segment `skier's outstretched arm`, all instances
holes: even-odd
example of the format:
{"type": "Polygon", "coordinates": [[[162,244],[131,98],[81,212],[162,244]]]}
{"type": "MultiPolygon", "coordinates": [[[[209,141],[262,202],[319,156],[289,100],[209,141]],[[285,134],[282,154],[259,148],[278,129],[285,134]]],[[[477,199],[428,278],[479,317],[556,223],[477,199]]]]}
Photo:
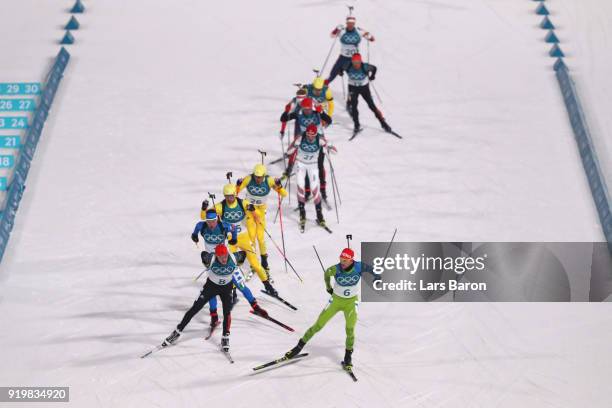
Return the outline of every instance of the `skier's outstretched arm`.
{"type": "Polygon", "coordinates": [[[381,276],[373,272],[373,266],[362,262],[360,262],[361,266],[361,271],[363,272],[361,273],[366,272],[373,276],[374,280],[381,280],[381,276]]]}

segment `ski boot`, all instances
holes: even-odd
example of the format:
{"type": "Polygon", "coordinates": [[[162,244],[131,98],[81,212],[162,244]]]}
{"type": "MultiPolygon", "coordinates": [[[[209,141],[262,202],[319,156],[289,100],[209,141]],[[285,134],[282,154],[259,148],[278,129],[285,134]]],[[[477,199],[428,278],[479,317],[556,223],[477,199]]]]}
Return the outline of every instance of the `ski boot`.
{"type": "Polygon", "coordinates": [[[181,331],[177,329],[175,329],[165,340],[162,344],[163,347],[174,344],[177,341],[181,334],[181,331]]]}
{"type": "Polygon", "coordinates": [[[272,296],[278,296],[278,293],[276,289],[274,289],[274,288],[268,280],[262,282],[264,286],[265,290],[265,292],[272,296]]]}
{"type": "Polygon", "coordinates": [[[266,275],[267,279],[270,283],[274,283],[274,282],[273,278],[272,278],[269,270],[265,270],[266,275]]]}
{"type": "Polygon", "coordinates": [[[387,132],[391,132],[392,130],[391,128],[385,120],[386,119],[381,119],[380,122],[382,128],[387,132]]]}
{"type": "Polygon", "coordinates": [[[268,262],[268,255],[266,254],[262,254],[260,255],[261,261],[261,265],[267,273],[270,270],[268,262]]]}
{"type": "Polygon", "coordinates": [[[316,208],[317,220],[317,225],[318,225],[324,228],[327,227],[323,216],[321,204],[320,202],[319,204],[317,204],[315,208],[316,208]]]}
{"type": "Polygon", "coordinates": [[[268,312],[264,309],[259,306],[257,302],[258,301],[253,301],[253,303],[251,304],[254,314],[264,317],[268,317],[268,312]]]}
{"type": "Polygon", "coordinates": [[[353,350],[350,350],[346,349],[345,352],[345,356],[343,361],[343,365],[346,369],[351,370],[352,370],[353,366],[352,361],[352,356],[353,350]]]}
{"type": "Polygon", "coordinates": [[[225,334],[222,336],[221,343],[221,348],[223,352],[229,352],[229,334],[225,334]]]}
{"type": "Polygon", "coordinates": [[[299,354],[305,345],[306,343],[301,339],[300,339],[295,347],[294,347],[289,351],[285,354],[286,359],[290,359],[294,357],[299,354]]]}

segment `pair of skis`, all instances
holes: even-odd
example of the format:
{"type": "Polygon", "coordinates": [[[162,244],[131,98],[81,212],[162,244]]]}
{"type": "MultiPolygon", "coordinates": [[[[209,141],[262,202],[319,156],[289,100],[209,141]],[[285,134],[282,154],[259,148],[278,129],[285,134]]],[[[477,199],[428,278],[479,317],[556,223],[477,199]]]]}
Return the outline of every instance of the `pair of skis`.
{"type": "MultiPolygon", "coordinates": [[[[280,358],[260,365],[253,368],[252,370],[256,372],[273,367],[278,366],[285,366],[292,362],[303,358],[309,355],[309,353],[302,353],[290,358],[286,356],[280,358]]],[[[353,371],[352,366],[348,366],[341,362],[341,366],[344,371],[349,375],[354,382],[359,381],[353,371]]]]}
{"type": "MultiPolygon", "coordinates": [[[[333,232],[326,224],[322,225],[317,222],[317,226],[318,226],[322,228],[329,233],[333,233],[333,232]]],[[[305,232],[305,219],[304,222],[300,221],[298,225],[300,232],[303,233],[305,232]]]]}
{"type": "MultiPolygon", "coordinates": [[[[269,316],[264,316],[256,314],[252,309],[250,312],[255,315],[267,320],[278,325],[283,328],[291,332],[295,331],[293,328],[269,316]]],[[[141,356],[141,358],[145,358],[166,348],[173,346],[164,340],[161,344],[150,350],[141,356]]],[[[205,340],[209,340],[212,336],[217,326],[219,326],[221,322],[216,322],[216,324],[209,326],[209,330],[207,336],[206,334],[205,340]]],[[[229,353],[221,349],[221,350],[231,363],[235,362],[234,361],[229,353]]],[[[287,302],[282,300],[284,302],[295,310],[298,310],[294,306],[287,302]]]]}
{"type": "MultiPolygon", "coordinates": [[[[403,137],[396,132],[391,129],[389,130],[382,130],[386,133],[388,133],[400,139],[403,139],[403,137]]],[[[360,127],[360,128],[354,131],[353,132],[352,136],[349,139],[349,141],[352,141],[358,134],[362,132],[364,128],[360,127]]]]}

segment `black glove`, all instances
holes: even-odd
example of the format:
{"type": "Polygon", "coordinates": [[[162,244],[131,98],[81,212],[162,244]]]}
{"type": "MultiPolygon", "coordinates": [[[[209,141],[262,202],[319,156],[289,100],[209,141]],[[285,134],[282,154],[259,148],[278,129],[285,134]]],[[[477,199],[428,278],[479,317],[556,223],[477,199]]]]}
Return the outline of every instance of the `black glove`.
{"type": "Polygon", "coordinates": [[[236,186],[240,186],[242,183],[243,179],[239,178],[238,180],[237,178],[236,185],[236,186]]]}
{"type": "Polygon", "coordinates": [[[280,119],[281,122],[287,122],[289,118],[289,114],[287,112],[283,112],[280,119]]]}
{"type": "Polygon", "coordinates": [[[213,254],[206,251],[202,251],[201,254],[201,258],[203,263],[206,268],[209,268],[212,260],[213,254]]]}
{"type": "Polygon", "coordinates": [[[206,211],[208,207],[209,203],[208,200],[203,200],[202,203],[202,208],[201,206],[202,211],[206,211]]]}
{"type": "Polygon", "coordinates": [[[198,235],[197,233],[193,233],[191,236],[192,241],[197,244],[199,242],[198,235]]]}
{"type": "Polygon", "coordinates": [[[232,234],[232,238],[227,242],[231,245],[236,245],[237,243],[237,234],[233,233],[232,234]]]}
{"type": "Polygon", "coordinates": [[[274,181],[276,186],[278,187],[282,187],[282,180],[279,178],[275,178],[274,181]]]}
{"type": "Polygon", "coordinates": [[[255,208],[253,204],[249,204],[247,207],[247,210],[252,212],[255,211],[255,208]]]}
{"type": "Polygon", "coordinates": [[[331,288],[326,289],[326,290],[331,296],[333,293],[333,289],[331,288]]]}
{"type": "Polygon", "coordinates": [[[374,81],[375,80],[375,76],[376,75],[372,74],[369,76],[369,80],[371,81],[374,81]]]}

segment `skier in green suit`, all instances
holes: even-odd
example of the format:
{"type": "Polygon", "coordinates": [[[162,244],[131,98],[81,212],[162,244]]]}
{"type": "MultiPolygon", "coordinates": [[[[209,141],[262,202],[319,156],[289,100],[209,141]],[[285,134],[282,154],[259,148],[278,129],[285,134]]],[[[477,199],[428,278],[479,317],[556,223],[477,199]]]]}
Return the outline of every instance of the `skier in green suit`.
{"type": "Polygon", "coordinates": [[[316,322],[306,332],[295,347],[286,353],[285,357],[289,359],[299,354],[305,345],[317,332],[321,330],[334,315],[340,311],[344,313],[346,324],[346,347],[343,364],[347,369],[352,369],[352,356],[355,338],[354,330],[357,320],[357,310],[361,276],[363,272],[371,273],[376,281],[381,277],[374,274],[371,269],[361,262],[354,260],[354,251],[347,247],[341,252],[339,263],[328,268],[324,274],[326,289],[331,296],[327,305],[320,314],[316,322]],[[334,281],[333,288],[331,281],[332,277],[334,281]]]}

